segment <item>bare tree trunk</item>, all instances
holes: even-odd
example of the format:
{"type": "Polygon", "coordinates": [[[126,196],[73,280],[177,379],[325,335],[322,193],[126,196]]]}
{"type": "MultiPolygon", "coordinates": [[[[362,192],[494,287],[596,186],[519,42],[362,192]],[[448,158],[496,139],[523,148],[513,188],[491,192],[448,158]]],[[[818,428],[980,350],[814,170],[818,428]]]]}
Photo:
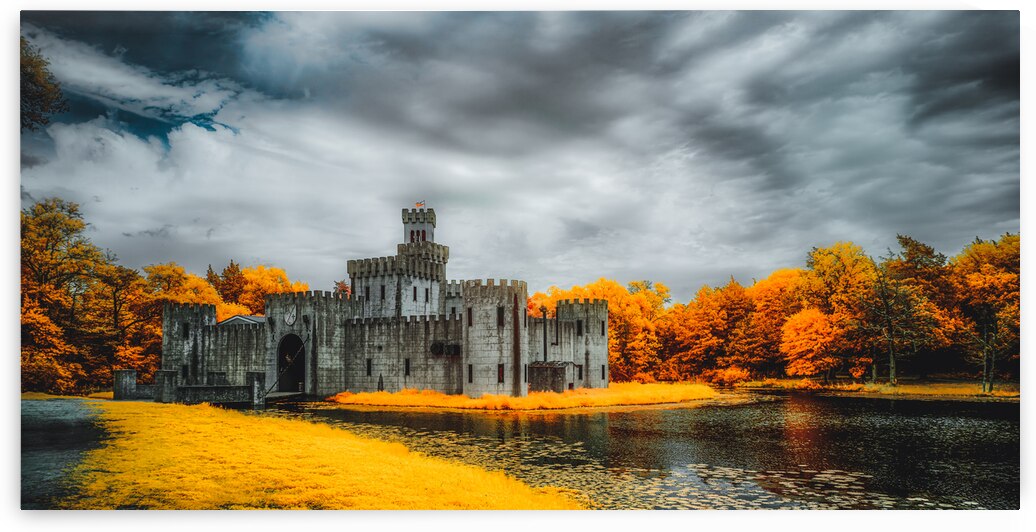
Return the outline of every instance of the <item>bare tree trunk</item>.
{"type": "Polygon", "coordinates": [[[988,348],[983,347],[982,372],[982,393],[987,393],[988,357],[988,348]]]}
{"type": "Polygon", "coordinates": [[[990,361],[990,367],[988,385],[988,393],[993,393],[994,389],[995,369],[996,353],[995,349],[991,350],[990,361]]]}
{"type": "Polygon", "coordinates": [[[897,385],[896,370],[896,365],[894,351],[894,345],[892,339],[890,338],[888,343],[889,361],[889,383],[892,387],[897,385]]]}

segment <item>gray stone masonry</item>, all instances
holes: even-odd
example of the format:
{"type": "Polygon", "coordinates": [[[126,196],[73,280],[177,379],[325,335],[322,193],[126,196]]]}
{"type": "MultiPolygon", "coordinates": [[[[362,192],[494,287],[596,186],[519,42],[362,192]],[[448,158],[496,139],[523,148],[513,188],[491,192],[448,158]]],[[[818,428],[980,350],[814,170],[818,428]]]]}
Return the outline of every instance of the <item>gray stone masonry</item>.
{"type": "MultiPolygon", "coordinates": [[[[193,401],[206,393],[229,397],[235,387],[247,387],[250,401],[270,391],[302,391],[309,396],[324,397],[343,391],[398,391],[409,387],[477,397],[487,393],[520,396],[528,394],[532,373],[556,390],[557,370],[532,370],[530,364],[546,360],[564,366],[564,387],[603,387],[608,385],[608,309],[605,300],[559,301],[554,318],[547,321],[548,349],[543,357],[543,320],[527,317],[528,288],[523,280],[446,280],[449,248],[434,241],[435,213],[433,209],[403,209],[404,240],[394,256],[351,260],[346,263],[353,295],[316,291],[267,295],[263,323],[217,325],[214,305],[174,304],[164,307],[161,371],[157,372],[153,393],[156,402],[193,401]],[[263,393],[254,392],[260,375],[263,393]]],[[[117,372],[116,390],[119,397],[133,392],[127,377],[117,372]]]]}

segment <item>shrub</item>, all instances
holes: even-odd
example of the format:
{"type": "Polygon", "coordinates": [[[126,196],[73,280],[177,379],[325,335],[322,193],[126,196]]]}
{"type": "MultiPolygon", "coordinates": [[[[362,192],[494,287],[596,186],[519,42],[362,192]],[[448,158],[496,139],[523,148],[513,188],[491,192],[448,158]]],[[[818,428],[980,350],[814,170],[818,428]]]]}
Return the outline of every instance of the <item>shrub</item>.
{"type": "Polygon", "coordinates": [[[805,378],[798,382],[794,385],[794,389],[799,390],[807,390],[809,391],[822,389],[822,386],[818,383],[812,380],[805,378]]]}
{"type": "Polygon", "coordinates": [[[749,380],[751,376],[747,370],[734,366],[716,370],[710,370],[703,373],[703,378],[714,384],[725,386],[731,386],[740,382],[749,380]]]}

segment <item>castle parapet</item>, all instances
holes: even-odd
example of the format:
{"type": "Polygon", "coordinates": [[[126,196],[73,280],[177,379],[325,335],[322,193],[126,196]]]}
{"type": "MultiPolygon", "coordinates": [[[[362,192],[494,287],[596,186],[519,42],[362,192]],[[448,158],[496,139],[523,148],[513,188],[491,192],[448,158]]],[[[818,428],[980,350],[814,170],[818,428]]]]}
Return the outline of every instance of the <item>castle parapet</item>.
{"type": "Polygon", "coordinates": [[[402,220],[404,224],[428,223],[434,226],[436,222],[435,212],[432,208],[426,209],[404,209],[402,211],[402,220]]]}

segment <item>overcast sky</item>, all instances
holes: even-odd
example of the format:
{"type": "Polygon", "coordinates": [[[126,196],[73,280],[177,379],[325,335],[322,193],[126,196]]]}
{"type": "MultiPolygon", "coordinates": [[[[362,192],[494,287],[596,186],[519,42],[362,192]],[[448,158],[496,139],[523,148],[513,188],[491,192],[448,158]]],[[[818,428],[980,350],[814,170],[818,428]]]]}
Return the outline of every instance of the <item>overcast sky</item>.
{"type": "Polygon", "coordinates": [[[437,241],[451,247],[449,278],[522,278],[535,290],[586,283],[603,276],[623,282],[644,278],[669,284],[675,301],[687,301],[702,284],[723,285],[731,275],[746,285],[780,267],[801,267],[810,248],[852,239],[876,257],[895,245],[896,233],[909,234],[952,256],[971,240],[1019,231],[1019,20],[1017,12],[288,13],[50,13],[22,11],[21,33],[44,52],[72,107],[44,131],[22,135],[22,204],[54,195],[82,204],[93,242],[115,252],[127,267],[174,260],[197,273],[234,261],[275,265],[320,290],[345,277],[347,259],[392,255],[402,236],[400,210],[424,199],[438,214],[437,241]]]}

